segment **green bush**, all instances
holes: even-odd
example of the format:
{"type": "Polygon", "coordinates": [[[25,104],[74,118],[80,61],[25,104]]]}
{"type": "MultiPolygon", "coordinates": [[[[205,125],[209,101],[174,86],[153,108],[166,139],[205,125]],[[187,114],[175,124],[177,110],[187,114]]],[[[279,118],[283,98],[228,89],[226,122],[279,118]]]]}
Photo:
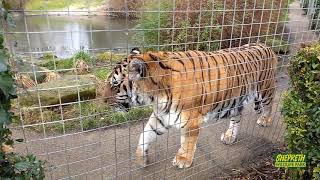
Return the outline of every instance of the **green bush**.
{"type": "Polygon", "coordinates": [[[45,67],[50,70],[54,70],[69,69],[73,68],[73,59],[71,58],[69,59],[51,59],[43,60],[43,62],[40,62],[39,65],[43,67],[45,67]]]}
{"type": "Polygon", "coordinates": [[[92,59],[90,55],[91,54],[86,53],[86,52],[82,50],[80,51],[79,51],[73,55],[75,56],[72,57],[72,59],[77,60],[82,59],[80,60],[84,60],[86,63],[90,64],[92,63],[92,59]]]}
{"type": "MultiPolygon", "coordinates": [[[[189,13],[189,18],[186,18],[188,12],[177,12],[173,13],[169,12],[155,12],[158,11],[172,11],[174,5],[173,5],[172,1],[166,0],[159,3],[155,2],[148,2],[144,8],[154,12],[143,13],[137,21],[137,29],[143,29],[143,31],[139,31],[134,35],[134,39],[141,47],[145,47],[146,50],[157,50],[157,46],[160,45],[159,50],[182,50],[189,49],[210,50],[214,50],[218,48],[218,43],[207,42],[214,39],[218,39],[218,35],[220,35],[220,28],[211,28],[210,25],[217,25],[217,19],[215,15],[213,17],[210,11],[203,11],[201,14],[199,10],[195,13],[189,13]],[[173,30],[172,27],[176,27],[173,30]],[[199,25],[201,26],[199,30],[199,25]]],[[[176,11],[181,10],[185,11],[185,1],[176,1],[175,5],[176,11]]],[[[212,9],[212,1],[203,1],[202,8],[205,9],[212,9]]],[[[200,6],[196,0],[192,0],[189,4],[192,6],[200,6]]]]}
{"type": "Polygon", "coordinates": [[[63,59],[59,59],[55,58],[53,54],[49,53],[44,54],[43,59],[42,61],[38,63],[40,66],[48,68],[49,70],[53,70],[58,69],[56,70],[63,69],[72,69],[75,61],[81,59],[83,60],[90,65],[93,63],[91,56],[87,53],[83,51],[78,51],[70,58],[63,59]]]}
{"type": "Polygon", "coordinates": [[[307,168],[302,168],[289,171],[298,178],[312,178],[312,172],[314,172],[314,176],[319,176],[319,174],[316,167],[320,165],[320,86],[320,43],[301,49],[291,61],[288,69],[291,80],[292,88],[284,94],[283,105],[282,110],[286,126],[285,141],[286,141],[289,153],[301,153],[306,155],[307,164],[307,168]]]}
{"type": "MultiPolygon", "coordinates": [[[[13,148],[15,141],[20,142],[24,139],[12,139],[12,133],[9,127],[12,122],[13,114],[10,110],[11,110],[11,100],[16,98],[15,86],[14,84],[13,75],[9,68],[8,61],[8,56],[6,50],[3,45],[3,35],[1,32],[0,37],[0,179],[44,179],[44,163],[33,155],[22,156],[14,152],[13,148]]],[[[7,6],[5,1],[1,0],[0,3],[1,12],[0,13],[0,20],[3,22],[8,20],[8,13],[6,10],[7,6]]]]}

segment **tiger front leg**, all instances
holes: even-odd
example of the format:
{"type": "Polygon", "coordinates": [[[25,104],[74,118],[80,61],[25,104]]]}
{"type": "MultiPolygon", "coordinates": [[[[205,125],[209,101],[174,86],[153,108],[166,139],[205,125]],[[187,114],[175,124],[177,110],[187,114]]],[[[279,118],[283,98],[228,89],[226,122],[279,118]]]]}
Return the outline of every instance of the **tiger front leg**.
{"type": "Polygon", "coordinates": [[[144,167],[148,165],[149,164],[148,151],[150,144],[155,140],[157,135],[161,135],[166,132],[166,127],[164,127],[162,122],[161,121],[160,123],[161,119],[157,118],[153,112],[144,128],[144,130],[140,135],[139,142],[136,151],[136,162],[140,165],[144,167]]]}
{"type": "Polygon", "coordinates": [[[200,126],[200,122],[198,118],[191,120],[189,120],[186,124],[184,128],[181,128],[181,146],[172,162],[173,166],[175,166],[179,168],[187,168],[191,166],[193,161],[194,156],[196,149],[196,145],[198,138],[200,130],[199,128],[200,126]]]}

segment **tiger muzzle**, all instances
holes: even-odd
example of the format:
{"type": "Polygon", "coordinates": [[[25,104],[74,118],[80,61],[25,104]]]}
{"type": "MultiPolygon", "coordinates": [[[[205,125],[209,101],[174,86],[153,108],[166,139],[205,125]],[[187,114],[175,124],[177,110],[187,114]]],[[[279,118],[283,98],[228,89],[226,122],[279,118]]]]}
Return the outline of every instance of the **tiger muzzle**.
{"type": "Polygon", "coordinates": [[[119,100],[117,98],[118,87],[113,87],[109,84],[111,83],[107,83],[105,87],[104,86],[103,97],[105,102],[109,105],[116,111],[127,112],[130,107],[129,103],[123,102],[119,102],[119,100]]]}

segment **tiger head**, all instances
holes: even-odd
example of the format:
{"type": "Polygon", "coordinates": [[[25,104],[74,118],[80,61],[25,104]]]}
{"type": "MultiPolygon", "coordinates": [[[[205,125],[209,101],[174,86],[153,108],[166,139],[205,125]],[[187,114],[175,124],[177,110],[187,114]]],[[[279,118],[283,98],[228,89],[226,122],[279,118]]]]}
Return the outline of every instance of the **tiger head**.
{"type": "Polygon", "coordinates": [[[137,106],[147,105],[154,101],[152,97],[145,94],[136,93],[138,88],[134,80],[138,75],[134,73],[129,73],[129,69],[131,69],[134,67],[138,68],[136,63],[131,60],[141,54],[139,48],[133,48],[131,51],[129,56],[120,62],[116,64],[111,73],[106,80],[106,86],[104,90],[104,97],[106,102],[115,108],[116,111],[126,111],[132,107],[137,106]],[[130,62],[134,63],[133,67],[130,62]]]}

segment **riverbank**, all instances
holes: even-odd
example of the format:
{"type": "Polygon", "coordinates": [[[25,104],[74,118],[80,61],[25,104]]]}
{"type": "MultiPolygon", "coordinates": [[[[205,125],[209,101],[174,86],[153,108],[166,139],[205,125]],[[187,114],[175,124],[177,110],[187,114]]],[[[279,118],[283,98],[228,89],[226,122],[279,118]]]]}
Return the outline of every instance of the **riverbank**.
{"type": "Polygon", "coordinates": [[[46,15],[53,16],[51,15],[60,16],[66,15],[79,16],[105,16],[121,18],[125,18],[127,17],[135,20],[136,16],[126,12],[122,6],[118,7],[119,3],[113,3],[106,0],[93,0],[89,2],[89,4],[87,0],[71,0],[67,2],[55,0],[50,0],[52,1],[45,2],[41,0],[28,0],[25,5],[19,5],[24,7],[17,8],[11,11],[15,13],[20,13],[22,12],[29,16],[46,15]]]}

